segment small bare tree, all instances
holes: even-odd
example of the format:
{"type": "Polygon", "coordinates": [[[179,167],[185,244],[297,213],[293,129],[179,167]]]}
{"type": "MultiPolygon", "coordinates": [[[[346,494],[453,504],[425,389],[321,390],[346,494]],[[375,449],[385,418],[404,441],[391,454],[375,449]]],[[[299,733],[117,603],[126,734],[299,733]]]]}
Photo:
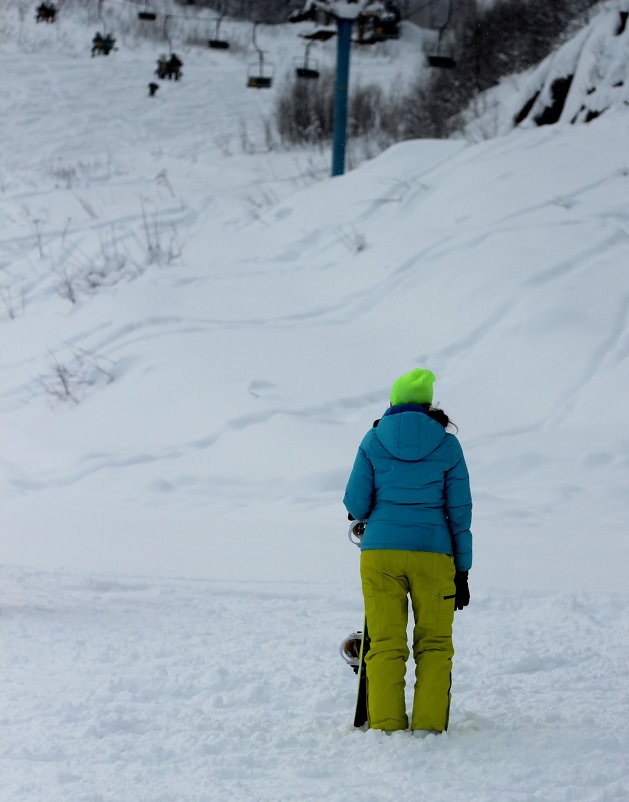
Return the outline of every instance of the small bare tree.
{"type": "Polygon", "coordinates": [[[170,224],[170,232],[165,225],[155,216],[150,221],[143,204],[142,207],[142,215],[144,239],[147,255],[148,264],[170,264],[180,258],[184,245],[174,224],[170,224]]]}
{"type": "Polygon", "coordinates": [[[0,298],[10,319],[15,319],[19,314],[24,312],[25,304],[24,291],[16,292],[12,284],[0,284],[0,298]]]}
{"type": "Polygon", "coordinates": [[[39,377],[40,384],[45,392],[55,400],[65,402],[80,403],[88,388],[111,383],[114,379],[113,370],[113,363],[101,356],[97,356],[81,349],[75,349],[67,361],[62,361],[50,351],[48,355],[48,374],[39,377]]]}

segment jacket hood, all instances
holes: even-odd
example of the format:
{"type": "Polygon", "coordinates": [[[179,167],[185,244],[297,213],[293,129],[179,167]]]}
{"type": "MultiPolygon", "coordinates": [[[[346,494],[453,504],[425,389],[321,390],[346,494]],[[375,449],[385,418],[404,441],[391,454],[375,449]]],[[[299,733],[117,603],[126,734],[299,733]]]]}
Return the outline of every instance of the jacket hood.
{"type": "Polygon", "coordinates": [[[385,449],[395,458],[407,461],[418,461],[426,457],[442,444],[446,436],[446,432],[443,426],[433,419],[420,407],[410,407],[406,405],[402,407],[390,407],[379,422],[375,432],[377,438],[385,449]]]}

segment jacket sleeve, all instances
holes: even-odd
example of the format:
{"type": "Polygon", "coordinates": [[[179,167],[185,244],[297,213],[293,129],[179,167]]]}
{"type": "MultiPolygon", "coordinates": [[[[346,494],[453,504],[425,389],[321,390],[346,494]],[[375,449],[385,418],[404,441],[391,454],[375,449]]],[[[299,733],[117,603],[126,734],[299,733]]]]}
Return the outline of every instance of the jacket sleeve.
{"type": "Polygon", "coordinates": [[[365,446],[370,434],[369,432],[359,447],[349,479],[347,484],[343,501],[348,513],[357,520],[367,520],[373,506],[374,494],[374,475],[373,466],[365,450],[365,446]]]}
{"type": "Polygon", "coordinates": [[[468,471],[460,444],[456,437],[451,435],[452,450],[453,454],[452,467],[445,472],[445,507],[451,534],[453,552],[456,570],[466,571],[472,566],[472,534],[470,530],[472,513],[472,502],[468,471]]]}

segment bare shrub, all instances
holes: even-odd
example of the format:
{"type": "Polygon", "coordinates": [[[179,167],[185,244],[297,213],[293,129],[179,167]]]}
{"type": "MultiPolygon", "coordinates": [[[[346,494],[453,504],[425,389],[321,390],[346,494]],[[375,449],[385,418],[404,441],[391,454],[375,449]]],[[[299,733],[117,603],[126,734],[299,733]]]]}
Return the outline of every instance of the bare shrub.
{"type": "Polygon", "coordinates": [[[324,70],[316,82],[293,79],[285,83],[276,101],[275,116],[279,136],[284,142],[292,144],[320,143],[329,140],[331,136],[333,123],[334,89],[334,71],[324,70]]]}
{"type": "Polygon", "coordinates": [[[55,289],[60,296],[73,304],[77,303],[81,296],[94,294],[100,288],[113,286],[124,280],[132,280],[142,273],[142,269],[134,261],[130,260],[127,251],[123,246],[113,227],[110,233],[100,233],[100,253],[95,256],[88,256],[78,252],[64,258],[63,263],[55,268],[56,280],[55,289]]]}
{"type": "Polygon", "coordinates": [[[143,205],[142,213],[144,240],[147,256],[147,263],[152,264],[170,264],[180,258],[184,245],[174,224],[168,226],[155,215],[150,221],[143,205]]]}
{"type": "Polygon", "coordinates": [[[363,233],[359,231],[352,225],[347,228],[342,228],[337,231],[337,236],[338,240],[347,250],[351,254],[357,254],[363,251],[367,246],[367,242],[363,233]]]}
{"type": "Polygon", "coordinates": [[[14,319],[20,314],[24,314],[25,304],[25,297],[23,289],[18,290],[10,283],[0,284],[0,298],[9,319],[14,319]]]}
{"type": "Polygon", "coordinates": [[[78,298],[77,283],[77,279],[68,269],[66,265],[57,269],[57,279],[55,288],[60,296],[74,304],[76,303],[78,298]]]}
{"type": "MultiPolygon", "coordinates": [[[[275,116],[278,133],[283,142],[291,144],[320,144],[330,140],[333,132],[335,79],[334,70],[329,69],[322,72],[317,82],[292,79],[285,84],[276,102],[275,116]]],[[[384,121],[390,110],[390,104],[380,87],[372,84],[363,85],[359,84],[350,91],[347,126],[349,136],[354,137],[368,136],[375,140],[382,139],[387,145],[396,140],[385,129],[384,121]]]]}
{"type": "Polygon", "coordinates": [[[329,160],[324,158],[322,153],[317,156],[311,155],[307,156],[304,162],[297,160],[297,173],[292,181],[298,186],[307,186],[320,181],[329,175],[329,160]]]}
{"type": "MultiPolygon", "coordinates": [[[[22,212],[32,228],[34,241],[37,247],[40,259],[44,259],[44,248],[43,227],[45,220],[41,217],[33,215],[28,205],[22,205],[22,212]]],[[[47,217],[45,210],[43,214],[47,217]]]]}
{"type": "Polygon", "coordinates": [[[239,122],[239,135],[242,152],[248,154],[255,153],[256,150],[255,145],[250,137],[247,125],[245,121],[241,119],[239,122]]]}
{"type": "Polygon", "coordinates": [[[383,91],[378,85],[358,85],[352,88],[350,98],[348,120],[348,132],[350,136],[360,136],[367,132],[376,130],[380,125],[380,112],[383,106],[383,91]]]}
{"type": "Polygon", "coordinates": [[[263,222],[263,215],[264,211],[277,203],[279,199],[276,193],[269,189],[260,189],[255,193],[250,194],[247,198],[251,218],[263,222]]]}
{"type": "Polygon", "coordinates": [[[75,167],[61,166],[51,170],[51,175],[56,179],[64,184],[66,189],[71,189],[76,180],[77,176],[77,171],[75,167]]]}
{"type": "Polygon", "coordinates": [[[40,384],[44,391],[55,400],[77,404],[83,399],[89,388],[106,385],[113,381],[113,363],[104,357],[88,353],[81,349],[73,351],[67,360],[62,361],[50,351],[48,355],[48,373],[39,377],[40,384]]]}
{"type": "Polygon", "coordinates": [[[231,133],[222,132],[213,135],[213,141],[217,148],[224,157],[230,157],[232,154],[232,150],[231,146],[232,142],[232,137],[231,133]]]}

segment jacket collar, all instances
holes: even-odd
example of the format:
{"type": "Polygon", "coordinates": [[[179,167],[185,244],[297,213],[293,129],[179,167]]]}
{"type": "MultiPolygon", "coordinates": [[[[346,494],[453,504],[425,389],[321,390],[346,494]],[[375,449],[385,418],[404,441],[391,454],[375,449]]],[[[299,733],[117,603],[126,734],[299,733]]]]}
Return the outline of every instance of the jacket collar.
{"type": "Polygon", "coordinates": [[[412,404],[399,404],[401,405],[390,406],[385,412],[383,416],[399,414],[405,412],[420,412],[428,415],[428,412],[426,408],[420,405],[412,404]]]}

